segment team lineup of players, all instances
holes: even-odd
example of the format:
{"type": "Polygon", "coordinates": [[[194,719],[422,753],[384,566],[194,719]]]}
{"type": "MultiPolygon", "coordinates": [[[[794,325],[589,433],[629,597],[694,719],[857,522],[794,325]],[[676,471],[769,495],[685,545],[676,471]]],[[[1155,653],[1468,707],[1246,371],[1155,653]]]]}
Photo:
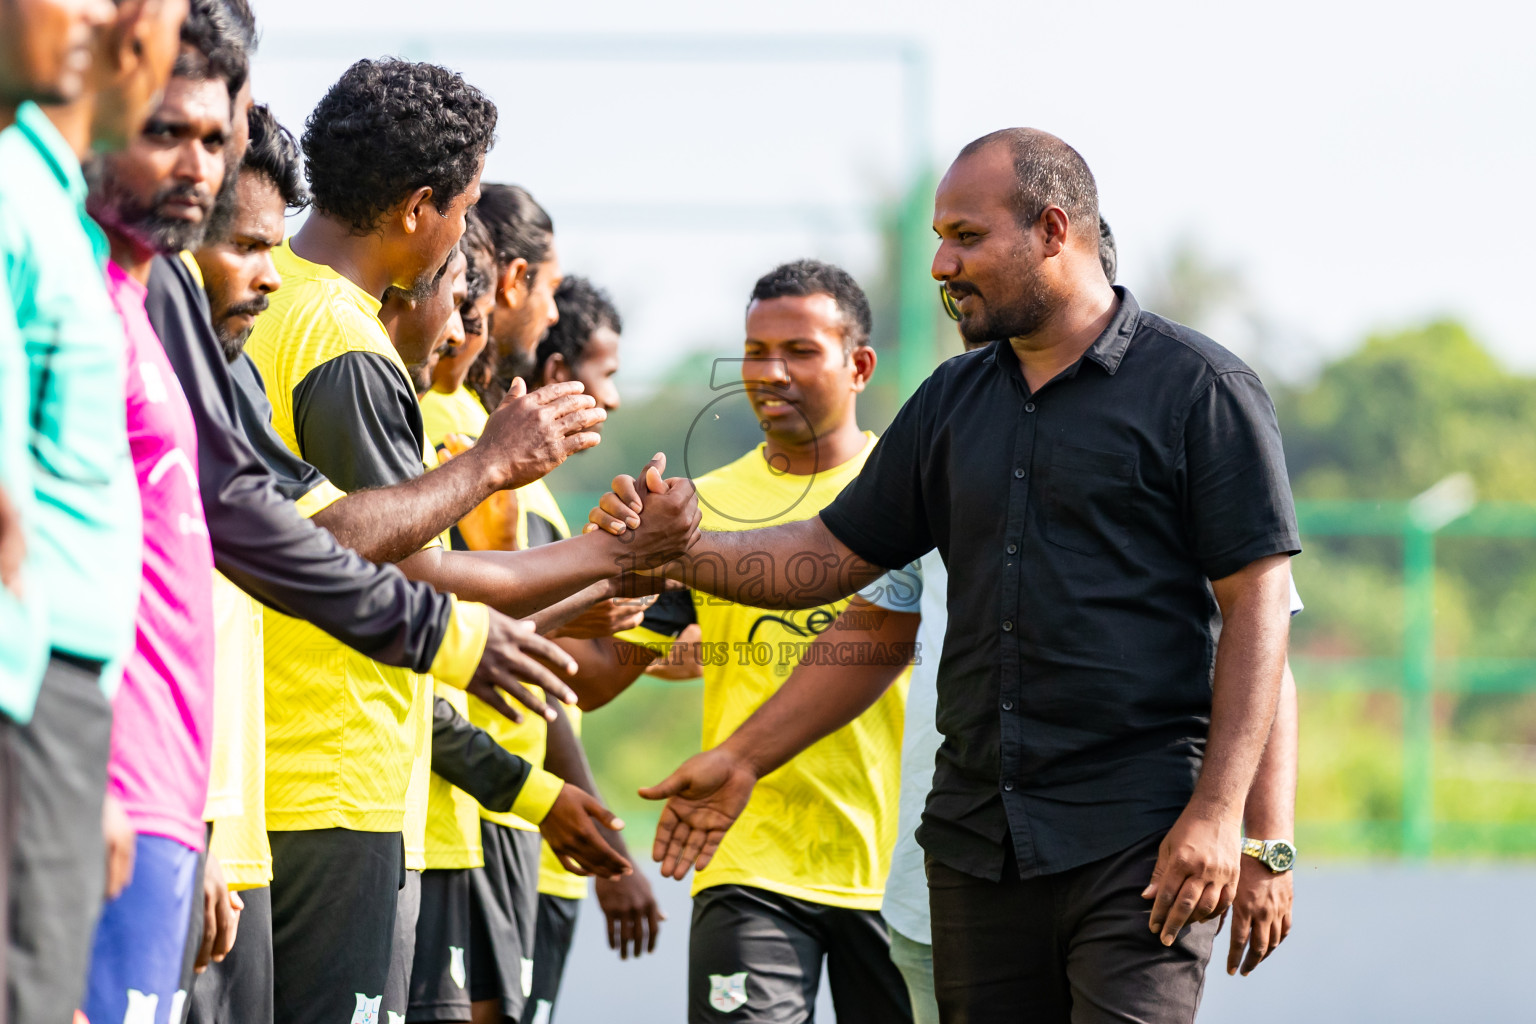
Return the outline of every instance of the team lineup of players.
{"type": "Polygon", "coordinates": [[[666,802],[652,852],[667,877],[694,875],[688,989],[689,1020],[808,1021],[824,967],[842,1021],[1189,1020],[1220,921],[1232,917],[1229,970],[1249,973],[1290,929],[1289,864],[1239,856],[1240,834],[1289,840],[1295,780],[1295,696],[1283,653],[1295,528],[1269,400],[1247,368],[1202,337],[1138,309],[1116,280],[1115,251],[1087,166],[1060,139],[1016,128],[967,146],[939,188],[935,271],[966,346],[903,410],[885,443],[858,425],[857,400],[876,370],[869,300],[848,272],[811,259],[772,268],[749,293],[740,373],[765,442],[695,481],[664,477],[665,458],[623,478],[574,532],[544,481],[567,457],[598,444],[618,395],[622,317],[600,286],[563,270],[552,219],[524,188],[480,180],[498,125],[492,101],[450,69],[395,59],[359,60],[327,91],[297,139],[258,101],[249,71],[258,31],[247,0],[0,0],[0,731],[4,1022],[550,1021],[589,876],[621,957],[655,950],[663,915],[593,783],[580,722],[645,674],[703,678],[703,753],[643,795],[666,802]],[[1148,651],[1189,650],[1196,690],[1149,698],[1077,681],[1013,720],[1018,655],[966,655],[964,594],[984,594],[1009,643],[1033,643],[1014,584],[991,583],[961,542],[951,472],[980,453],[1000,460],[999,544],[1049,586],[1086,587],[1083,620],[1144,601],[1151,612],[1071,659],[1131,680],[1148,651]],[[958,456],[943,416],[1001,401],[1025,431],[1087,386],[1132,387],[1155,357],[1163,376],[1115,404],[1178,433],[1162,465],[1059,444],[1037,471],[1019,462],[1010,419],[958,456]],[[1148,555],[1092,489],[1095,474],[1175,521],[1179,536],[1148,555]],[[986,269],[992,237],[1010,274],[1030,260],[1055,260],[1004,309],[986,269]],[[990,687],[984,724],[964,724],[953,696],[980,659],[990,687]],[[1166,580],[1125,599],[1105,590],[1102,556],[1144,559],[1123,576],[1166,580]],[[1077,342],[1019,351],[1016,379],[999,384],[1009,338],[1046,338],[1070,323],[1077,342]],[[1030,776],[1016,764],[1019,737],[1055,757],[1030,776]],[[1020,517],[1032,475],[1048,507],[1020,517]],[[1053,554],[1029,561],[1038,516],[1053,554]]]}

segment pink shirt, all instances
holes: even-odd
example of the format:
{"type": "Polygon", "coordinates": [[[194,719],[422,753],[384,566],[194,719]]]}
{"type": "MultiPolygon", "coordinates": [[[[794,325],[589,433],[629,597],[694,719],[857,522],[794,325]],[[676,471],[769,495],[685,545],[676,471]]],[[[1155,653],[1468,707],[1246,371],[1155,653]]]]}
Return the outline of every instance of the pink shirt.
{"type": "Polygon", "coordinates": [[[114,263],[108,263],[108,289],[124,325],[127,341],[127,429],[143,512],[143,570],[134,649],[126,665],[123,682],[115,698],[108,790],[122,801],[137,832],[167,837],[201,851],[206,831],[201,817],[207,789],[212,731],[214,642],[212,598],[212,553],[198,488],[196,434],[189,405],[144,309],[145,289],[114,263]]]}

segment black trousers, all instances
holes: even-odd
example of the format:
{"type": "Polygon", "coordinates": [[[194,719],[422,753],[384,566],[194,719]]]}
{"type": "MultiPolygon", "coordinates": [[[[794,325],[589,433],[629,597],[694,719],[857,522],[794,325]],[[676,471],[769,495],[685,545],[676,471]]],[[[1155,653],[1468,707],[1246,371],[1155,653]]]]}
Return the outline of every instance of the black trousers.
{"type": "Polygon", "coordinates": [[[1187,927],[1170,948],[1148,929],[1151,902],[1139,896],[1151,877],[1162,835],[1154,835],[1109,858],[1057,874],[1020,880],[1013,855],[1007,856],[1001,883],[973,877],[928,858],[936,994],[942,1021],[951,1024],[1191,1024],[1197,1011],[1218,920],[1187,927]]]}

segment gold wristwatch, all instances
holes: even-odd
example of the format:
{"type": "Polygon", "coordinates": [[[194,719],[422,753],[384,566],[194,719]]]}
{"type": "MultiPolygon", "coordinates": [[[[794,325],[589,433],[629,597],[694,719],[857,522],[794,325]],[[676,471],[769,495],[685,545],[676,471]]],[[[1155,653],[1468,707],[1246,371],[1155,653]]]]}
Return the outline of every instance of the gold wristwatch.
{"type": "Polygon", "coordinates": [[[1258,860],[1275,873],[1281,873],[1291,870],[1294,865],[1296,853],[1294,846],[1286,840],[1262,840],[1244,837],[1242,849],[1242,853],[1258,860]]]}

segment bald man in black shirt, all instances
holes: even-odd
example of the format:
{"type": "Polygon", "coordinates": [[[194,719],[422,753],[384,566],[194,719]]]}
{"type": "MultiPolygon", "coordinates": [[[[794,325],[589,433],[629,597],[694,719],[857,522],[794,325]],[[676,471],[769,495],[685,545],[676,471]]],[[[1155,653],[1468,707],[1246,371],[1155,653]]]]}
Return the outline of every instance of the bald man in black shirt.
{"type": "MultiPolygon", "coordinates": [[[[1142,309],[1126,289],[1110,287],[1100,263],[1096,184],[1081,157],[1058,138],[1014,128],[967,145],[938,187],[934,225],[941,241],[932,269],[958,307],[962,334],[978,348],[943,364],[904,406],[858,478],[816,519],[742,533],[707,533],[666,574],[704,591],[766,607],[811,607],[852,591],[937,547],[949,570],[951,615],[938,677],[938,726],[944,737],[918,839],[927,853],[938,1003],[945,1021],[1180,1021],[1193,1018],[1219,918],[1231,903],[1247,847],[1272,871],[1288,871],[1289,836],[1242,836],[1244,804],[1276,715],[1289,625],[1289,557],[1300,549],[1274,410],[1258,378],[1234,356],[1204,336],[1142,309]]],[[[759,729],[741,731],[645,795],[667,799],[654,849],[668,875],[706,863],[758,779],[803,745],[836,726],[865,694],[785,689],[758,711],[759,729]]],[[[606,529],[643,510],[645,497],[624,477],[591,518],[606,529]]]]}

